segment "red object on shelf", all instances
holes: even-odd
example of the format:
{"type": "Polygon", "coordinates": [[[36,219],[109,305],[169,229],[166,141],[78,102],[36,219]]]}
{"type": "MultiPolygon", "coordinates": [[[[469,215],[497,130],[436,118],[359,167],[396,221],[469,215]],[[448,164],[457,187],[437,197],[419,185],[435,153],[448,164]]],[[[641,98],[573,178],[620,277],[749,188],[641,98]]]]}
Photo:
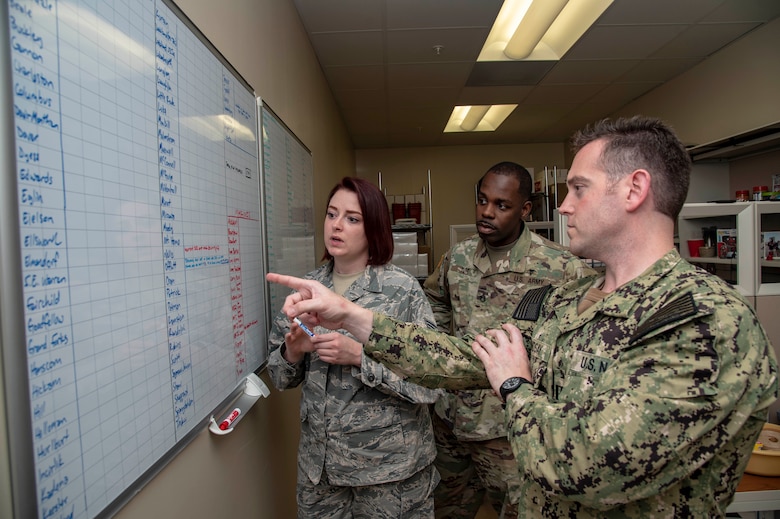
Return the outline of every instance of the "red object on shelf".
{"type": "Polygon", "coordinates": [[[762,200],[763,192],[768,191],[768,186],[764,185],[760,185],[762,186],[753,186],[752,190],[753,192],[753,200],[756,201],[760,201],[762,200]]]}
{"type": "Polygon", "coordinates": [[[690,257],[699,257],[699,248],[705,245],[704,239],[697,239],[693,240],[688,240],[688,244],[689,252],[690,257]]]}
{"type": "Polygon", "coordinates": [[[397,203],[393,203],[392,208],[393,220],[395,221],[402,218],[406,218],[406,208],[405,204],[397,203]]]}
{"type": "Polygon", "coordinates": [[[420,222],[421,215],[421,211],[422,203],[408,203],[408,218],[414,218],[417,224],[421,223],[420,222]]]}

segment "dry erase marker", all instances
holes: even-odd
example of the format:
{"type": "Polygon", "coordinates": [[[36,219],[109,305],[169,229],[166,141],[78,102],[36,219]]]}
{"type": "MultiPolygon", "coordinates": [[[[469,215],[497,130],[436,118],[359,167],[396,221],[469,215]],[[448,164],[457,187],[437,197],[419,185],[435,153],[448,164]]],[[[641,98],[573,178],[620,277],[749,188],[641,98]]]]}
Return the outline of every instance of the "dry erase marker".
{"type": "Polygon", "coordinates": [[[239,408],[235,408],[219,425],[220,430],[225,430],[229,428],[233,422],[237,419],[241,412],[239,408]]]}
{"type": "Polygon", "coordinates": [[[305,326],[297,316],[293,320],[301,329],[311,337],[314,337],[315,335],[306,325],[305,326]]]}

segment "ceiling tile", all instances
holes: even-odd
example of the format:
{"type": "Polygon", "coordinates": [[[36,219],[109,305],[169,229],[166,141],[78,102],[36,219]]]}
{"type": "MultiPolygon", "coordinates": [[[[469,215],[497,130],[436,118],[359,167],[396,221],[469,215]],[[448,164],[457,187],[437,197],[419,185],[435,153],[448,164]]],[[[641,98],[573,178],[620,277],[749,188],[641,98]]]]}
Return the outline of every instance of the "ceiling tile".
{"type": "Polygon", "coordinates": [[[384,89],[386,80],[385,70],[382,65],[374,65],[370,66],[348,66],[328,67],[323,70],[333,91],[346,90],[364,90],[371,89],[375,90],[384,89]]]}
{"type": "Polygon", "coordinates": [[[383,63],[383,35],[381,31],[365,31],[361,32],[319,33],[310,35],[311,41],[315,48],[319,62],[323,67],[353,65],[374,65],[383,63]]]}
{"type": "Polygon", "coordinates": [[[658,83],[663,82],[675,77],[701,61],[699,58],[681,59],[683,58],[676,58],[674,59],[659,59],[645,60],[618,78],[617,82],[653,82],[658,83]]]}
{"type": "Polygon", "coordinates": [[[389,63],[402,63],[425,62],[435,63],[440,62],[463,61],[474,62],[477,58],[482,45],[487,37],[489,30],[485,28],[458,28],[456,29],[406,30],[395,30],[387,32],[387,59],[389,63]],[[438,53],[434,46],[442,46],[438,53]]]}
{"type": "Polygon", "coordinates": [[[388,127],[390,131],[403,131],[405,132],[413,130],[416,132],[425,131],[432,131],[443,132],[450,114],[450,110],[446,108],[443,109],[397,109],[389,111],[388,118],[388,127]]]}
{"type": "Polygon", "coordinates": [[[597,59],[645,59],[679,35],[687,27],[683,25],[658,25],[656,26],[605,26],[593,27],[580,41],[575,44],[565,56],[566,60],[597,59]]]}
{"type": "Polygon", "coordinates": [[[387,104],[387,92],[383,90],[338,90],[334,92],[338,104],[340,108],[345,110],[366,109],[386,110],[387,104]]]}
{"type": "Polygon", "coordinates": [[[597,21],[597,25],[655,24],[688,24],[697,22],[717,9],[726,0],[616,0],[597,21]]]}
{"type": "Polygon", "coordinates": [[[638,64],[640,60],[571,60],[558,62],[545,76],[539,84],[560,84],[607,83],[613,81],[638,64]]]}
{"type": "Polygon", "coordinates": [[[766,22],[780,16],[780,3],[776,0],[726,0],[720,6],[707,16],[701,20],[705,22],[724,22],[753,21],[766,22]]]}
{"type": "Polygon", "coordinates": [[[387,18],[387,29],[406,28],[476,27],[491,27],[503,3],[503,0],[386,0],[387,18]]]}
{"type": "Polygon", "coordinates": [[[495,86],[518,85],[536,85],[556,63],[552,61],[520,61],[508,62],[479,62],[475,64],[465,86],[495,86]]]}
{"type": "Polygon", "coordinates": [[[718,24],[700,24],[691,26],[670,42],[651,55],[651,57],[670,58],[691,57],[706,58],[730,43],[758,26],[758,21],[749,23],[729,24],[724,23],[718,24]]]}
{"type": "Polygon", "coordinates": [[[399,106],[411,108],[421,108],[441,105],[450,109],[455,105],[460,89],[456,88],[408,88],[404,89],[393,89],[388,92],[388,106],[392,110],[399,106]]]}
{"type": "Polygon", "coordinates": [[[624,105],[643,95],[661,84],[661,82],[633,82],[631,83],[615,83],[608,85],[602,90],[590,99],[587,103],[609,105],[614,106],[615,110],[624,105]]]}
{"type": "Polygon", "coordinates": [[[375,29],[376,30],[383,29],[383,13],[385,0],[354,0],[320,1],[293,0],[301,18],[308,32],[312,33],[328,31],[341,31],[375,29]]]}
{"type": "Polygon", "coordinates": [[[441,64],[413,64],[391,65],[387,66],[388,87],[392,89],[401,88],[407,88],[411,85],[423,88],[430,87],[444,88],[453,86],[453,84],[461,85],[465,82],[472,67],[473,63],[445,63],[441,64]]]}
{"type": "Polygon", "coordinates": [[[578,106],[576,103],[560,102],[548,104],[529,105],[525,104],[519,107],[510,115],[502,126],[506,130],[522,130],[531,131],[535,129],[545,128],[564,116],[578,106]]]}
{"type": "Polygon", "coordinates": [[[553,104],[563,99],[568,103],[582,103],[603,89],[603,84],[592,83],[591,84],[539,85],[524,99],[524,103],[533,105],[536,104],[553,104]]]}
{"type": "Polygon", "coordinates": [[[462,89],[457,99],[456,104],[461,105],[508,104],[520,103],[528,96],[533,89],[535,85],[511,85],[509,86],[482,86],[473,87],[467,86],[462,89]]]}

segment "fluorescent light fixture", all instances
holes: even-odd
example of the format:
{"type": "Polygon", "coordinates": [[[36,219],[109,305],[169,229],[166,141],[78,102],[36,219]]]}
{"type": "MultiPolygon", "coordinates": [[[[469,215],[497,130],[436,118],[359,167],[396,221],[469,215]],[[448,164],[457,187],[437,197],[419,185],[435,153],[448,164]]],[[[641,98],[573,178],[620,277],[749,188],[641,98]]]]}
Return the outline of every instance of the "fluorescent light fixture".
{"type": "Polygon", "coordinates": [[[613,0],[505,0],[477,61],[486,61],[539,60],[558,61],[611,4],[613,0]]]}
{"type": "Polygon", "coordinates": [[[449,120],[445,126],[444,133],[462,132],[472,132],[495,131],[518,105],[510,104],[508,105],[486,105],[464,106],[456,106],[453,110],[449,120]]]}
{"type": "Polygon", "coordinates": [[[460,125],[461,129],[464,131],[474,131],[478,124],[485,116],[490,108],[489,104],[482,106],[471,106],[466,113],[460,125]]]}

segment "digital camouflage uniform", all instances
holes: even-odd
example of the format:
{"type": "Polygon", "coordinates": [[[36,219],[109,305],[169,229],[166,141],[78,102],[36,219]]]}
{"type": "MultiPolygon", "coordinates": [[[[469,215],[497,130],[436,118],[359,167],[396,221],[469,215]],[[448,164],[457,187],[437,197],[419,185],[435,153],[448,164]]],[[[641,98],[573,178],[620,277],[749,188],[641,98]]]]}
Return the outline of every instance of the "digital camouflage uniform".
{"type": "MultiPolygon", "coordinates": [[[[534,381],[509,395],[506,411],[509,435],[522,479],[520,517],[591,518],[724,517],[766,417],[767,408],[777,397],[777,364],[771,345],[751,306],[728,284],[686,262],[673,249],[637,278],[622,286],[579,316],[575,307],[595,279],[576,280],[550,293],[528,345],[534,381]]],[[[424,384],[452,388],[488,387],[484,369],[467,340],[449,339],[375,314],[373,333],[364,351],[424,384]]]]}
{"type": "MultiPolygon", "coordinates": [[[[289,319],[281,312],[274,321],[270,337],[269,374],[275,386],[281,390],[302,385],[300,408],[301,432],[298,454],[298,495],[299,517],[353,517],[347,502],[356,491],[373,507],[369,516],[373,518],[432,517],[432,498],[438,475],[432,465],[436,451],[428,407],[441,392],[426,389],[403,380],[381,364],[363,354],[361,367],[334,365],[321,361],[316,353],[307,353],[301,362],[291,365],[282,356],[280,349],[289,326],[289,319]],[[313,495],[319,495],[322,499],[313,503],[313,495]],[[353,487],[346,491],[333,487],[353,487]],[[334,495],[341,501],[334,504],[334,495]],[[404,510],[398,511],[399,501],[404,510]]],[[[401,269],[389,264],[382,266],[370,266],[345,292],[344,297],[360,306],[406,321],[433,328],[433,316],[428,302],[417,280],[401,269]]],[[[331,261],[306,276],[332,288],[332,265],[331,261]]],[[[329,330],[317,328],[314,333],[325,333],[329,330]]]]}
{"type": "MultiPolygon", "coordinates": [[[[460,337],[481,332],[510,320],[519,301],[528,290],[544,285],[554,285],[595,273],[583,261],[558,244],[543,238],[524,227],[514,246],[492,264],[485,242],[476,235],[457,244],[449,250],[425,284],[425,292],[431,304],[438,330],[460,337]]],[[[436,517],[452,519],[469,519],[476,516],[486,490],[490,502],[496,510],[511,518],[517,515],[519,476],[507,435],[504,410],[500,399],[490,390],[458,390],[449,392],[435,403],[434,431],[437,445],[436,466],[442,479],[436,490],[436,517]]],[[[519,321],[520,328],[529,333],[534,323],[529,321],[519,321]]]]}

